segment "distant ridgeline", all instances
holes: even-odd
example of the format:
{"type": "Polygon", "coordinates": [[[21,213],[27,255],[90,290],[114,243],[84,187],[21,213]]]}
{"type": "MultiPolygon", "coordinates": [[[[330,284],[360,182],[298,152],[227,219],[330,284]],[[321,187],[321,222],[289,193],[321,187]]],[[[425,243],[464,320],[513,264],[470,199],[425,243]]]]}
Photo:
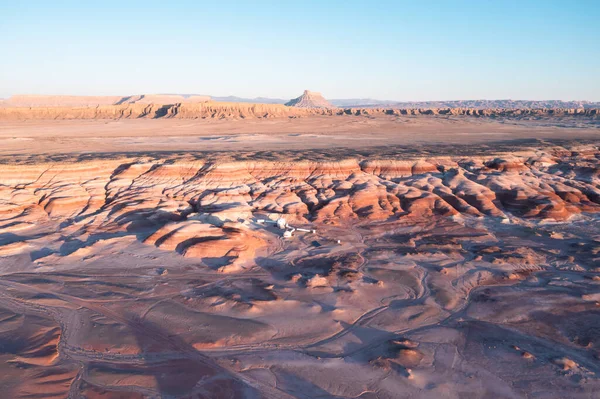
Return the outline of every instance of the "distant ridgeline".
{"type": "Polygon", "coordinates": [[[333,99],[327,100],[319,93],[306,90],[301,96],[288,101],[283,99],[262,97],[250,98],[245,98],[233,96],[220,97],[194,94],[147,94],[124,96],[76,96],[54,95],[16,95],[4,100],[0,99],[0,107],[69,107],[111,105],[132,104],[169,104],[205,102],[211,100],[217,102],[263,104],[284,104],[288,106],[318,108],[383,108],[406,109],[438,109],[457,108],[480,109],[589,109],[600,108],[600,102],[579,101],[543,100],[474,100],[439,101],[405,102],[380,100],[367,98],[357,99],[333,99]]]}
{"type": "MultiPolygon", "coordinates": [[[[292,100],[285,104],[212,101],[209,96],[155,95],[113,96],[15,96],[0,102],[0,120],[53,119],[109,119],[132,118],[231,119],[290,117],[291,118],[318,115],[345,116],[343,115],[367,116],[434,115],[490,117],[511,117],[515,118],[581,116],[597,118],[600,116],[600,105],[591,108],[589,103],[577,103],[578,107],[517,107],[518,104],[538,105],[538,102],[495,101],[479,102],[462,101],[449,103],[480,105],[504,104],[506,107],[452,107],[448,106],[434,107],[399,107],[395,106],[375,107],[348,107],[338,108],[326,100],[318,93],[306,91],[301,96],[292,100]]],[[[572,104],[560,102],[542,102],[547,105],[572,104]]]]}

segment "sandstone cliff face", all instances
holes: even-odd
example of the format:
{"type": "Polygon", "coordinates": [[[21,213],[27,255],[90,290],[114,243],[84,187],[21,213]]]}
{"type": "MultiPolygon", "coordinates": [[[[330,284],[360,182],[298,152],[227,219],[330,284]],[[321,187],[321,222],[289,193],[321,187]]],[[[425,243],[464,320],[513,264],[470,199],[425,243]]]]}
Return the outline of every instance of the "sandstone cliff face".
{"type": "Polygon", "coordinates": [[[147,118],[178,118],[185,119],[208,118],[212,119],[294,117],[299,117],[313,115],[333,115],[332,110],[320,109],[304,109],[287,107],[283,105],[274,104],[225,103],[207,102],[200,102],[196,103],[182,103],[165,105],[136,103],[93,107],[62,107],[0,108],[0,120],[20,120],[35,119],[39,120],[64,119],[119,119],[124,118],[128,119],[147,118]]]}
{"type": "Polygon", "coordinates": [[[291,107],[279,104],[224,103],[208,101],[204,102],[200,101],[162,105],[155,103],[146,104],[139,101],[131,103],[126,102],[118,105],[105,105],[90,107],[0,107],[0,120],[7,120],[98,119],[106,119],[169,118],[194,119],[200,118],[219,119],[269,118],[305,117],[314,115],[333,116],[355,115],[360,116],[429,116],[427,115],[519,118],[534,117],[549,117],[580,116],[598,118],[600,114],[599,109],[521,109],[517,110],[497,109],[467,109],[463,108],[441,109],[407,109],[361,108],[333,109],[329,108],[305,108],[291,107]]]}
{"type": "Polygon", "coordinates": [[[300,117],[312,115],[334,115],[329,110],[321,109],[298,109],[289,107],[279,104],[265,104],[235,103],[207,102],[206,103],[190,104],[176,104],[169,107],[165,117],[188,119],[202,118],[219,119],[271,118],[284,117],[300,117]]]}

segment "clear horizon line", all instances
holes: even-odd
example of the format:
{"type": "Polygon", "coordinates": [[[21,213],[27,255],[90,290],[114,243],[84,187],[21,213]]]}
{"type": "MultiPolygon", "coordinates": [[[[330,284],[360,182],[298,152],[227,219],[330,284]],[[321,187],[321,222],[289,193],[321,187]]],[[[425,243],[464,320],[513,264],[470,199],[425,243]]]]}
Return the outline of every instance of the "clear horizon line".
{"type": "MultiPolygon", "coordinates": [[[[462,99],[410,100],[403,100],[379,99],[372,97],[345,97],[330,98],[323,96],[326,100],[332,101],[353,100],[367,100],[376,101],[382,103],[416,103],[439,102],[477,101],[550,101],[573,102],[584,102],[593,103],[600,102],[600,100],[572,99],[524,99],[502,98],[474,98],[462,99]]],[[[21,93],[14,93],[6,97],[0,97],[0,100],[7,100],[15,96],[29,96],[52,97],[119,97],[123,98],[141,95],[168,95],[191,96],[226,97],[235,97],[243,99],[256,99],[260,98],[278,100],[289,101],[282,97],[256,96],[242,96],[233,94],[225,95],[200,94],[196,93],[143,93],[122,95],[120,94],[97,95],[91,94],[43,94],[21,93]]],[[[289,98],[293,99],[299,96],[289,98]]]]}

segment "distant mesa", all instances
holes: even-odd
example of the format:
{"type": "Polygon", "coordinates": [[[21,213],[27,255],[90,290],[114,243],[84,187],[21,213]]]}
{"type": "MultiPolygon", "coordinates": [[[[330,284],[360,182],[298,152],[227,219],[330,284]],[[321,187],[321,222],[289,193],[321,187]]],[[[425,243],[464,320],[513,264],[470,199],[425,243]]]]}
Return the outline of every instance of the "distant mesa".
{"type": "Polygon", "coordinates": [[[299,108],[335,108],[332,104],[327,101],[321,94],[317,92],[313,92],[305,90],[303,94],[299,97],[293,99],[284,105],[299,108]]]}
{"type": "Polygon", "coordinates": [[[136,95],[122,98],[119,102],[115,103],[115,105],[124,104],[166,104],[189,103],[194,103],[210,101],[211,100],[210,96],[193,95],[187,96],[180,95],[158,94],[150,95],[147,94],[143,95],[136,95]]]}
{"type": "Polygon", "coordinates": [[[15,95],[5,100],[0,100],[0,107],[91,107],[128,104],[159,104],[196,103],[210,101],[210,96],[190,95],[192,96],[156,94],[140,94],[142,95],[120,96],[79,96],[57,95],[15,95]]]}

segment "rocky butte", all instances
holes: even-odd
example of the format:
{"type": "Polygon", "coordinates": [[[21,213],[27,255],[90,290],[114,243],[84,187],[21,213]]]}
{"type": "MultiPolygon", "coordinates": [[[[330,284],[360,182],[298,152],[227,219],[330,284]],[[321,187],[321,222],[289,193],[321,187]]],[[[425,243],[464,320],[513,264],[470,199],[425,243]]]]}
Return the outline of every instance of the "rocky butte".
{"type": "Polygon", "coordinates": [[[312,92],[306,89],[301,96],[291,100],[284,105],[299,108],[336,108],[328,102],[320,93],[316,92],[312,92]]]}

